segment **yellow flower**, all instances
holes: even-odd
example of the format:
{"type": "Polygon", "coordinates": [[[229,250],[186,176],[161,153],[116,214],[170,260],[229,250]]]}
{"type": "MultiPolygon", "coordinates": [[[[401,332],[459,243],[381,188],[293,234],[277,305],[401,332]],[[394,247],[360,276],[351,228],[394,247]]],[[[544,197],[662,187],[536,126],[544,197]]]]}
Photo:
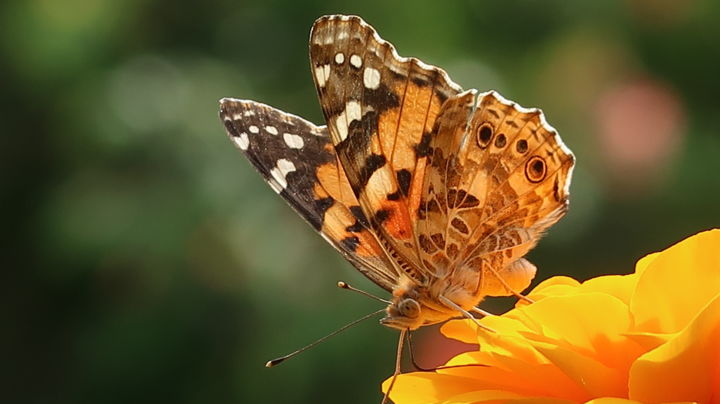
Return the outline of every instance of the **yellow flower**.
{"type": "Polygon", "coordinates": [[[528,296],[536,302],[532,304],[520,303],[512,310],[500,316],[482,318],[481,323],[498,331],[494,334],[480,329],[470,320],[454,320],[441,327],[444,335],[468,343],[479,344],[479,350],[461,354],[450,360],[446,365],[477,365],[403,374],[398,377],[390,396],[394,403],[499,403],[503,402],[552,403],[654,403],[681,402],[720,403],[720,230],[716,229],[695,235],[661,252],[648,255],[637,262],[635,274],[603,276],[580,283],[568,277],[554,277],[540,284],[528,296]]]}

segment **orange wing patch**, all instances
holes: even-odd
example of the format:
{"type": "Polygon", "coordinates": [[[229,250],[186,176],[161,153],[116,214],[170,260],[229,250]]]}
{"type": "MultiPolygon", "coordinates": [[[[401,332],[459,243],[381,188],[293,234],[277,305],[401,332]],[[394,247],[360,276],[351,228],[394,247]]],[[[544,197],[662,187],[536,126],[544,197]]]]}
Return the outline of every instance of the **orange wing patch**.
{"type": "Polygon", "coordinates": [[[325,164],[317,168],[317,181],[314,191],[317,199],[329,197],[336,201],[326,212],[321,231],[332,239],[338,241],[357,254],[364,257],[376,259],[384,257],[384,252],[373,234],[368,230],[369,226],[354,195],[344,172],[336,162],[325,164]]]}

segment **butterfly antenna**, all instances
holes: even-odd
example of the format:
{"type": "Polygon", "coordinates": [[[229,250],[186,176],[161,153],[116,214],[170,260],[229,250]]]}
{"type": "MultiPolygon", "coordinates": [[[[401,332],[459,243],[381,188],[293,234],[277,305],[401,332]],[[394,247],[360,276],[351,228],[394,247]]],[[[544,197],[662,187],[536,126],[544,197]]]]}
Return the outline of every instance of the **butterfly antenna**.
{"type": "Polygon", "coordinates": [[[365,296],[373,299],[387,304],[391,304],[392,302],[388,300],[379,297],[362,290],[356,288],[343,281],[340,281],[336,283],[339,288],[348,290],[361,294],[365,296]]]}
{"type": "Polygon", "coordinates": [[[284,361],[293,357],[317,345],[351,327],[378,314],[382,313],[386,309],[380,309],[380,310],[370,313],[358,319],[351,322],[329,334],[297,350],[293,352],[278,358],[266,362],[265,366],[269,368],[276,366],[284,361]]]}
{"type": "Polygon", "coordinates": [[[382,404],[388,403],[387,402],[390,394],[393,388],[396,381],[397,376],[400,374],[401,366],[402,352],[406,335],[407,335],[408,330],[405,329],[400,332],[396,357],[395,370],[392,377],[391,382],[386,393],[385,394],[381,403],[382,404]]]}

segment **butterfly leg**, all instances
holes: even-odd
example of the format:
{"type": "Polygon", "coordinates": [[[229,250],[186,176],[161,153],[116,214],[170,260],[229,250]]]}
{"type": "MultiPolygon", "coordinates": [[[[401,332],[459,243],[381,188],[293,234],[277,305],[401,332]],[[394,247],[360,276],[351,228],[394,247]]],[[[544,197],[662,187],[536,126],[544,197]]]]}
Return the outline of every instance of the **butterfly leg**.
{"type": "Polygon", "coordinates": [[[391,391],[395,383],[397,376],[400,374],[402,353],[403,348],[406,334],[409,331],[405,330],[401,330],[399,338],[397,352],[396,357],[395,370],[392,377],[391,382],[382,400],[381,404],[385,404],[388,400],[391,391]]]}
{"type": "Polygon", "coordinates": [[[473,307],[471,310],[471,311],[479,314],[483,317],[490,317],[495,316],[495,315],[479,308],[480,307],[473,307]]]}
{"type": "Polygon", "coordinates": [[[487,331],[492,332],[496,332],[495,330],[480,323],[472,314],[456,304],[449,299],[444,296],[440,295],[439,298],[440,301],[447,306],[461,313],[465,317],[472,320],[478,327],[487,331]]]}

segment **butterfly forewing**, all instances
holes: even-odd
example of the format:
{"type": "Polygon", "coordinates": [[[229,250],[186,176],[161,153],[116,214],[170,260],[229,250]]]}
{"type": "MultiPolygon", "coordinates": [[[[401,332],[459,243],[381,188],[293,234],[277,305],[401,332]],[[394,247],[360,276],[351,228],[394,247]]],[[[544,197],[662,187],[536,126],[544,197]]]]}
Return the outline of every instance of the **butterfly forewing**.
{"type": "Polygon", "coordinates": [[[313,27],[310,43],[311,64],[320,100],[338,156],[361,207],[372,227],[378,234],[387,253],[398,268],[420,283],[428,281],[429,276],[419,257],[414,224],[421,198],[423,179],[434,123],[444,101],[460,91],[460,87],[451,82],[443,71],[414,59],[400,58],[391,44],[381,39],[373,29],[357,17],[332,16],[319,19],[313,27]]]}
{"type": "Polygon", "coordinates": [[[280,195],[355,266],[373,281],[387,290],[391,290],[397,278],[369,227],[338,161],[326,127],[315,125],[303,119],[257,102],[231,99],[222,99],[220,115],[228,134],[237,147],[241,150],[270,185],[280,195]]]}

